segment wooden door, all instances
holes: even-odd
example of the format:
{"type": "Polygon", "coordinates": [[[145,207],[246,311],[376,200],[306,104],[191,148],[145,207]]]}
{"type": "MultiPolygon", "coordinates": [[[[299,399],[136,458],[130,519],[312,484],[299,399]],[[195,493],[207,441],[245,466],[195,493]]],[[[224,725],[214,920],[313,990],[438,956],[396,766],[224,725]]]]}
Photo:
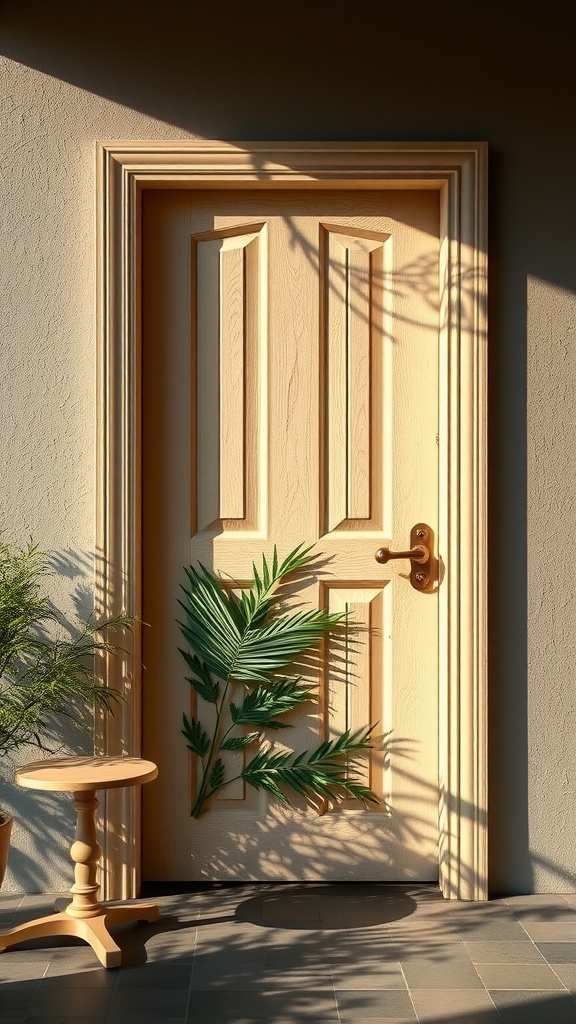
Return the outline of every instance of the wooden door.
{"type": "Polygon", "coordinates": [[[437,597],[411,588],[408,562],[376,563],[374,554],[384,541],[405,549],[413,525],[423,520],[436,529],[438,509],[438,194],[433,191],[189,191],[147,191],[143,216],[143,544],[144,652],[143,753],[159,764],[159,781],[144,794],[143,877],[150,879],[432,880],[438,874],[437,659],[437,597]],[[250,579],[251,563],[276,543],[281,557],[300,543],[314,544],[322,557],[322,570],[298,590],[298,601],[347,613],[360,631],[343,659],[335,652],[320,683],[319,709],[293,714],[288,746],[308,750],[324,735],[377,722],[379,742],[367,765],[367,778],[383,800],[376,810],[349,802],[322,815],[301,806],[291,809],[235,783],[199,819],[190,819],[193,766],[181,732],[182,712],[190,709],[191,694],[181,656],[177,598],[185,564],[198,560],[242,585],[250,579]]]}

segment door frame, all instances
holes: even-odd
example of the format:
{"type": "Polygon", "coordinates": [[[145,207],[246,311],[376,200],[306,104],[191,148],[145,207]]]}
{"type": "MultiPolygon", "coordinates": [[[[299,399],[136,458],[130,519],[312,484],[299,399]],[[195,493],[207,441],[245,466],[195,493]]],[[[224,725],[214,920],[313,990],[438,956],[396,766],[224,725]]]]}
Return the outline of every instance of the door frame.
{"type": "MultiPolygon", "coordinates": [[[[114,141],[97,143],[97,447],[97,598],[101,613],[141,615],[141,284],[141,199],[144,188],[223,189],[434,189],[440,197],[440,326],[439,387],[440,495],[438,549],[446,571],[439,593],[439,873],[441,890],[446,898],[488,899],[487,824],[487,287],[487,144],[482,142],[414,143],[237,143],[182,141],[114,141]]],[[[139,756],[141,749],[141,631],[138,625],[126,640],[123,654],[104,658],[98,670],[102,681],[122,695],[113,715],[97,716],[94,748],[99,754],[139,756]]],[[[126,899],[139,895],[141,848],[141,807],[137,789],[107,791],[102,810],[103,899],[126,899]]]]}

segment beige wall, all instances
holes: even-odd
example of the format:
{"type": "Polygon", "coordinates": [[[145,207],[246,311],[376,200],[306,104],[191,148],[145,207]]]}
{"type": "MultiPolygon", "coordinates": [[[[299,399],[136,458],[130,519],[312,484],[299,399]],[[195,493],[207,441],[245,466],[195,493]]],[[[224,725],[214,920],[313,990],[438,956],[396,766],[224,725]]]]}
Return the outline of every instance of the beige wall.
{"type": "MultiPolygon", "coordinates": [[[[1,202],[3,239],[1,263],[2,479],[0,525],[12,539],[33,538],[66,556],[68,578],[60,586],[61,597],[75,589],[85,610],[89,607],[94,541],[95,341],[94,318],[94,140],[106,138],[337,139],[485,139],[490,143],[491,591],[491,882],[495,891],[576,890],[576,821],[573,521],[574,492],[575,282],[574,135],[571,125],[573,6],[567,2],[483,4],[326,0],[198,0],[194,3],[82,3],[5,0],[0,15],[1,202]]],[[[8,788],[0,801],[15,808],[20,818],[7,888],[59,889],[68,884],[66,842],[53,833],[69,833],[70,816],[62,797],[27,797],[8,788]]]]}

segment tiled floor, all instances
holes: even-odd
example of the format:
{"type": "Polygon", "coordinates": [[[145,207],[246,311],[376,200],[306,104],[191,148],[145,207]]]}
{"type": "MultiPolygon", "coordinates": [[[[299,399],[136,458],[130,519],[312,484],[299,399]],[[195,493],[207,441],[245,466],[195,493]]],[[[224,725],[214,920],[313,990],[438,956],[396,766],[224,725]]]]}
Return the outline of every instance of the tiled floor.
{"type": "MultiPolygon", "coordinates": [[[[155,925],[127,925],[116,932],[125,960],[121,970],[105,971],[88,946],[73,940],[46,940],[7,951],[0,956],[0,1020],[20,1024],[224,1024],[323,1022],[482,1024],[576,1024],[576,895],[516,897],[479,904],[445,902],[435,887],[417,886],[291,884],[204,887],[192,892],[160,896],[162,919],[155,925]]],[[[0,928],[50,912],[54,896],[0,896],[0,928]]]]}

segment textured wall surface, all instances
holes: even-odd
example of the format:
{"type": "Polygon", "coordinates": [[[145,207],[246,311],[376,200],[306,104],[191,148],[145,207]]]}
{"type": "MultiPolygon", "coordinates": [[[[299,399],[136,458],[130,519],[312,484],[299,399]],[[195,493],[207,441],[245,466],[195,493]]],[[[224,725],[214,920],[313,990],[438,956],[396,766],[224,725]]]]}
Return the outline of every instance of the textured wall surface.
{"type": "MultiPolygon", "coordinates": [[[[490,881],[495,891],[576,890],[576,822],[573,522],[576,450],[573,398],[575,384],[575,138],[572,129],[574,6],[562,0],[469,6],[464,22],[461,3],[301,0],[198,0],[193,4],[103,1],[96,6],[61,0],[4,1],[0,13],[1,202],[1,467],[0,526],[10,539],[33,537],[65,560],[57,597],[89,611],[93,572],[95,494],[94,140],[107,138],[326,139],[486,139],[490,145],[490,548],[491,552],[490,881]]],[[[20,818],[7,888],[60,890],[68,884],[66,841],[71,821],[65,797],[25,795],[7,787],[0,802],[14,808],[20,818]]]]}

